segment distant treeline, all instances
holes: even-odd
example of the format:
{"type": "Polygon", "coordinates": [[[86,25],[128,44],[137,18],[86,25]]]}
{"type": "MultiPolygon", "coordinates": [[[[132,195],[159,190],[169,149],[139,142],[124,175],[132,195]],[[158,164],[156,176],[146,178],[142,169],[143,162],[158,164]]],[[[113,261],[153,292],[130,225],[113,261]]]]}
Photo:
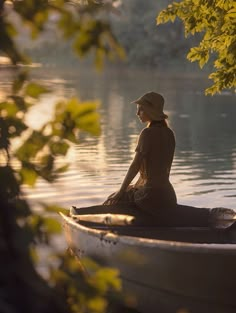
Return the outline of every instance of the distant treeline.
{"type": "MultiPolygon", "coordinates": [[[[126,63],[132,65],[140,65],[147,66],[160,65],[172,63],[179,63],[184,62],[187,52],[196,39],[192,38],[186,39],[184,36],[184,29],[180,21],[176,21],[175,24],[169,24],[156,26],[156,18],[159,12],[169,4],[172,0],[124,0],[119,8],[120,14],[115,14],[111,13],[108,17],[114,32],[118,40],[124,48],[126,52],[126,63]]],[[[33,59],[39,62],[64,65],[73,65],[77,58],[69,48],[70,42],[61,40],[59,36],[49,27],[46,33],[43,41],[39,44],[27,45],[27,53],[33,56],[33,59]]]]}
{"type": "Polygon", "coordinates": [[[156,24],[156,18],[159,12],[167,6],[172,0],[125,0],[120,8],[122,14],[117,18],[113,19],[112,25],[114,26],[114,31],[118,39],[126,50],[127,54],[128,63],[134,64],[151,65],[156,65],[184,60],[184,59],[189,48],[193,41],[184,37],[184,31],[183,26],[180,21],[176,21],[175,24],[170,24],[158,26],[156,24]]]}

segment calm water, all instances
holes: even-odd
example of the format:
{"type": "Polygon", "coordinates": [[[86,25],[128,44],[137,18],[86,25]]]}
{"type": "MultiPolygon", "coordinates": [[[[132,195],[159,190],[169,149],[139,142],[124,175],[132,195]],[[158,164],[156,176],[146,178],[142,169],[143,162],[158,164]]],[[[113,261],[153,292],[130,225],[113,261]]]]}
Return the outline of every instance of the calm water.
{"type": "Polygon", "coordinates": [[[82,132],[79,136],[79,144],[72,148],[66,161],[70,161],[71,165],[68,171],[60,175],[59,179],[52,185],[39,181],[34,189],[26,189],[28,198],[37,208],[37,202],[56,203],[68,208],[72,205],[81,206],[88,206],[98,204],[104,201],[109,194],[118,189],[133,157],[136,144],[137,137],[142,127],[136,116],[136,108],[129,102],[150,90],[160,91],[166,98],[166,112],[169,116],[169,124],[175,133],[177,143],[175,157],[171,174],[171,180],[176,191],[179,203],[208,207],[222,206],[236,208],[236,96],[225,91],[221,96],[208,97],[204,96],[204,89],[209,83],[200,73],[196,74],[175,72],[156,72],[136,70],[114,69],[106,70],[99,74],[92,70],[87,71],[78,69],[63,71],[42,68],[34,70],[33,76],[51,87],[52,93],[43,96],[37,106],[33,109],[28,118],[29,124],[33,127],[37,127],[50,116],[55,101],[73,96],[78,96],[82,99],[100,99],[101,103],[100,107],[102,135],[96,138],[82,132]]]}

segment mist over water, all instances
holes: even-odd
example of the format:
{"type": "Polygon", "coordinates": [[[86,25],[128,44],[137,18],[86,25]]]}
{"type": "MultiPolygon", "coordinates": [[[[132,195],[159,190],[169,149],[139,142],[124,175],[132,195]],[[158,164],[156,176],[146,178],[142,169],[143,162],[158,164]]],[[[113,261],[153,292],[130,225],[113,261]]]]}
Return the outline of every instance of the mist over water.
{"type": "Polygon", "coordinates": [[[67,208],[73,205],[80,207],[102,203],[108,195],[118,189],[133,157],[138,135],[143,127],[136,116],[136,106],[129,103],[146,92],[152,90],[162,93],[166,100],[165,111],[169,116],[168,121],[176,136],[176,151],[171,174],[171,181],[176,191],[179,203],[205,207],[212,207],[221,206],[235,208],[236,192],[236,125],[235,121],[236,111],[235,95],[228,92],[213,97],[204,95],[204,90],[210,83],[201,72],[196,73],[175,71],[157,71],[119,68],[107,69],[100,73],[86,69],[70,69],[61,71],[54,69],[41,68],[33,71],[34,78],[52,88],[52,93],[44,95],[28,117],[29,124],[33,127],[39,126],[44,120],[49,118],[53,109],[53,105],[57,100],[77,96],[82,100],[99,99],[101,103],[100,108],[102,134],[98,137],[93,137],[89,134],[79,133],[79,143],[72,148],[66,160],[57,160],[61,163],[68,160],[71,164],[69,170],[61,175],[55,183],[51,184],[39,181],[34,189],[24,187],[29,200],[37,208],[37,202],[56,203],[67,208]]]}

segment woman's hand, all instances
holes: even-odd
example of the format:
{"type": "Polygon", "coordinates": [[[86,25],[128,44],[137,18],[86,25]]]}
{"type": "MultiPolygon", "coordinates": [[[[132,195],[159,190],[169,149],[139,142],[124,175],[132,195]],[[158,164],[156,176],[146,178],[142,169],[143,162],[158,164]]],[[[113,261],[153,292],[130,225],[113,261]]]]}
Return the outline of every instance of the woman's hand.
{"type": "Polygon", "coordinates": [[[124,191],[120,190],[116,192],[109,196],[109,198],[102,204],[105,205],[112,205],[118,203],[120,199],[121,199],[124,193],[124,191]]]}
{"type": "Polygon", "coordinates": [[[136,152],[135,156],[131,164],[123,182],[121,186],[119,191],[109,196],[107,200],[102,204],[104,205],[110,205],[118,203],[119,201],[122,197],[130,184],[139,171],[143,157],[141,153],[137,152],[136,152]]]}

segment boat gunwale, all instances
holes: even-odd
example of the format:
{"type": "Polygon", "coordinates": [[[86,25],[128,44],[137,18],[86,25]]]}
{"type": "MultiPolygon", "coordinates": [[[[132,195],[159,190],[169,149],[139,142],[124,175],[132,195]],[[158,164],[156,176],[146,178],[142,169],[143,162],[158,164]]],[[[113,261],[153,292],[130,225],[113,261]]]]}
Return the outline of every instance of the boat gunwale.
{"type": "Polygon", "coordinates": [[[125,235],[120,235],[116,234],[111,231],[107,230],[100,230],[88,227],[81,224],[77,222],[71,217],[67,216],[60,212],[60,214],[64,220],[74,228],[78,229],[77,230],[85,232],[95,237],[100,237],[104,240],[111,241],[115,241],[131,245],[135,245],[153,247],[158,247],[159,249],[184,252],[191,252],[196,253],[200,252],[205,253],[211,252],[212,253],[218,253],[216,254],[223,253],[236,254],[236,244],[214,243],[193,243],[178,241],[174,241],[158,239],[152,239],[140,237],[136,237],[125,235]]]}

